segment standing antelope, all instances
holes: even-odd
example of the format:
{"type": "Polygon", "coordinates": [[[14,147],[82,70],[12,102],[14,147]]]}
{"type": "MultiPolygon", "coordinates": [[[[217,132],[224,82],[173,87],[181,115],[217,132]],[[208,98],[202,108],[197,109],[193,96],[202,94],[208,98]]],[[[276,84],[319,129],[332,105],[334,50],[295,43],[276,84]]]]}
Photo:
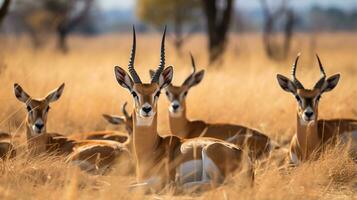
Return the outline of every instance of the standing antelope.
{"type": "Polygon", "coordinates": [[[346,144],[350,141],[352,151],[357,152],[357,120],[347,119],[318,120],[318,104],[322,94],[330,91],[334,89],[338,82],[341,74],[336,74],[326,79],[324,68],[318,56],[316,54],[319,65],[321,77],[312,89],[305,89],[301,82],[296,77],[296,69],[300,54],[298,55],[292,67],[292,80],[289,79],[282,75],[278,74],[277,79],[279,84],[284,91],[292,93],[295,97],[298,103],[297,112],[297,132],[293,137],[290,144],[290,158],[293,164],[297,165],[301,162],[317,158],[326,147],[328,145],[335,145],[339,141],[346,144]]]}
{"type": "Polygon", "coordinates": [[[184,187],[194,186],[203,187],[211,184],[215,185],[218,184],[235,169],[249,166],[248,171],[252,173],[252,169],[247,157],[238,147],[220,140],[208,138],[202,139],[194,139],[183,142],[180,138],[173,136],[161,137],[157,131],[157,104],[161,90],[169,85],[173,76],[173,67],[169,67],[165,68],[165,49],[164,47],[166,27],[164,32],[161,44],[161,52],[160,63],[151,80],[151,83],[142,83],[134,67],[136,44],[135,30],[133,27],[133,43],[128,68],[130,75],[118,65],[114,68],[116,79],[121,86],[129,90],[134,100],[133,123],[133,151],[136,162],[136,178],[138,183],[144,183],[145,187],[151,188],[155,190],[159,189],[168,184],[173,182],[184,187]],[[193,147],[196,151],[192,151],[193,147]]]}
{"type": "Polygon", "coordinates": [[[49,93],[45,98],[36,99],[31,97],[23,90],[21,86],[15,83],[14,86],[15,95],[19,101],[25,103],[28,114],[27,113],[26,125],[26,129],[28,148],[31,155],[35,156],[42,153],[53,153],[67,156],[67,161],[73,163],[77,163],[80,167],[90,171],[99,169],[100,170],[106,169],[109,165],[113,164],[115,160],[121,152],[127,152],[126,148],[120,143],[114,141],[96,140],[84,140],[80,141],[72,140],[62,135],[54,133],[48,133],[46,125],[48,112],[50,108],[50,103],[56,101],[60,98],[64,88],[64,83],[58,88],[49,93]]]}
{"type": "MultiPolygon", "coordinates": [[[[202,80],[204,76],[204,70],[197,72],[195,62],[192,55],[190,53],[193,71],[180,86],[175,86],[171,83],[165,90],[166,96],[170,102],[169,107],[169,116],[170,130],[172,134],[178,137],[183,138],[210,137],[224,140],[237,145],[241,148],[247,147],[252,158],[256,159],[268,154],[273,149],[278,147],[278,145],[272,141],[269,137],[255,130],[243,126],[230,124],[211,124],[200,120],[190,121],[186,115],[187,110],[186,107],[186,98],[189,91],[192,87],[198,85],[202,80]]],[[[154,72],[150,71],[151,76],[153,76],[154,72]]]]}

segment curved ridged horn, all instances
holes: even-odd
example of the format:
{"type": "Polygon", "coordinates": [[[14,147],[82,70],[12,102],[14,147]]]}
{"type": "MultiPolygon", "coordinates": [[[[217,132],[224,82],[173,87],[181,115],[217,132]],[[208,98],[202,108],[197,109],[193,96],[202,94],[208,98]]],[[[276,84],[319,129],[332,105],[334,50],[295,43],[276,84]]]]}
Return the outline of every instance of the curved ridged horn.
{"type": "Polygon", "coordinates": [[[161,45],[161,46],[160,63],[155,73],[152,78],[151,83],[158,83],[160,75],[164,69],[165,65],[165,42],[166,30],[166,26],[165,26],[163,35],[161,45]]]}
{"type": "Polygon", "coordinates": [[[326,77],[326,72],[325,74],[324,68],[318,55],[316,53],[316,55],[319,65],[321,76],[320,80],[315,84],[314,88],[321,88],[325,81],[326,77]]]}
{"type": "Polygon", "coordinates": [[[133,42],[132,46],[131,53],[129,61],[128,68],[130,74],[133,79],[134,83],[142,83],[139,76],[138,75],[135,69],[134,70],[134,65],[136,50],[136,37],[135,28],[133,25],[133,42]]]}
{"type": "Polygon", "coordinates": [[[298,89],[304,89],[304,87],[301,83],[296,77],[296,70],[298,62],[299,59],[301,54],[299,53],[296,58],[294,63],[292,67],[292,75],[291,73],[293,81],[298,89]]]}
{"type": "Polygon", "coordinates": [[[196,67],[194,58],[191,52],[190,53],[191,61],[193,70],[192,73],[193,75],[196,71],[196,67]]]}
{"type": "Polygon", "coordinates": [[[126,110],[127,102],[126,102],[122,105],[121,110],[124,115],[126,119],[127,117],[127,119],[131,117],[130,116],[126,110]]]}

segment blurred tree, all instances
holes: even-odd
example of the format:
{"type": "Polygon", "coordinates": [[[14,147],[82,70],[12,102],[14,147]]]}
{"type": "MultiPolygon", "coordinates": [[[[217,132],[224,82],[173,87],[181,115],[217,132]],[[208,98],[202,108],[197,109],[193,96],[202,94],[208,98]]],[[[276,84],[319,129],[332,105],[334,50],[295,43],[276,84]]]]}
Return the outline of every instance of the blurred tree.
{"type": "Polygon", "coordinates": [[[156,27],[161,27],[164,25],[172,25],[174,32],[174,45],[180,54],[183,43],[192,35],[195,28],[195,22],[197,19],[197,14],[199,10],[200,6],[198,0],[138,0],[138,7],[137,9],[138,15],[143,21],[156,27]],[[191,26],[190,30],[184,34],[184,27],[190,24],[191,26]]]}
{"type": "Polygon", "coordinates": [[[4,0],[1,6],[0,11],[0,24],[1,24],[7,13],[11,2],[11,0],[4,0]]]}
{"type": "Polygon", "coordinates": [[[55,21],[56,30],[58,39],[58,47],[62,52],[66,53],[68,50],[67,37],[79,24],[83,23],[88,16],[93,4],[93,0],[74,0],[70,1],[66,0],[44,0],[44,8],[53,14],[55,21]]]}
{"type": "Polygon", "coordinates": [[[212,63],[221,57],[225,49],[226,45],[226,39],[232,16],[233,8],[233,0],[202,0],[202,4],[203,8],[206,18],[208,38],[209,54],[209,59],[210,63],[212,63]]]}
{"type": "Polygon", "coordinates": [[[285,0],[283,0],[280,7],[273,13],[269,8],[266,0],[261,0],[261,4],[262,6],[264,19],[263,36],[263,40],[265,51],[269,58],[276,60],[285,60],[290,50],[290,46],[293,33],[293,28],[295,24],[295,17],[294,13],[291,9],[287,8],[285,0]],[[278,41],[279,37],[279,33],[283,32],[283,36],[282,43],[278,41]]]}

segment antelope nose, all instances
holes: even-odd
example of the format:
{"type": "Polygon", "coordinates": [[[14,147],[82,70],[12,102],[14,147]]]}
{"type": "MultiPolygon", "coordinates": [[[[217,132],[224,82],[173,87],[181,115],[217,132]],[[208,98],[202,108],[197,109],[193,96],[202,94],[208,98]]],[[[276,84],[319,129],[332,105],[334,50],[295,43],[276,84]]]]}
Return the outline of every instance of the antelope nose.
{"type": "Polygon", "coordinates": [[[145,113],[149,113],[152,109],[152,107],[143,107],[142,109],[145,113]]]}
{"type": "Polygon", "coordinates": [[[314,113],[310,111],[306,111],[308,112],[305,112],[305,115],[310,118],[314,113]]]}
{"type": "Polygon", "coordinates": [[[40,123],[36,123],[35,125],[37,129],[41,130],[44,126],[45,125],[41,123],[40,125],[40,123]]]}
{"type": "Polygon", "coordinates": [[[179,104],[173,104],[172,107],[175,111],[176,110],[179,108],[179,104]]]}

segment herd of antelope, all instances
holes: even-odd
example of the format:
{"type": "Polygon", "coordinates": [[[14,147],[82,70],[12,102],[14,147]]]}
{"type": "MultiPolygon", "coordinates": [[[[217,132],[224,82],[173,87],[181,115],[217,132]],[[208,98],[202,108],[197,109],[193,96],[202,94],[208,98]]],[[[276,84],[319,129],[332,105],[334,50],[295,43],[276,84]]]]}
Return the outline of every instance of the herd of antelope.
{"type": "MultiPolygon", "coordinates": [[[[124,124],[127,132],[107,131],[78,134],[70,136],[47,132],[46,122],[51,103],[57,101],[61,96],[64,89],[64,84],[52,91],[43,98],[33,98],[18,84],[14,84],[15,97],[24,104],[27,110],[26,130],[28,151],[30,156],[37,156],[43,154],[59,155],[64,156],[65,162],[79,166],[83,170],[92,173],[104,173],[123,160],[128,161],[130,168],[135,168],[136,182],[130,188],[141,188],[152,191],[158,191],[170,185],[183,190],[195,188],[204,190],[222,185],[225,179],[238,172],[243,174],[247,183],[254,184],[254,165],[263,159],[268,159],[272,151],[279,149],[279,145],[262,132],[241,125],[227,124],[214,124],[203,121],[190,121],[186,115],[187,109],[186,100],[189,90],[200,83],[204,76],[204,70],[197,71],[194,59],[191,54],[192,72],[181,84],[176,86],[171,83],[173,76],[173,66],[165,67],[165,42],[166,28],[162,36],[160,62],[156,71],[150,69],[151,83],[143,83],[135,70],[136,38],[135,30],[133,27],[133,42],[128,67],[128,73],[121,67],[115,66],[114,70],[116,79],[120,86],[126,89],[132,97],[134,109],[130,115],[126,108],[127,102],[122,107],[123,116],[102,115],[111,124],[124,124]],[[163,89],[169,101],[169,117],[170,135],[163,136],[157,132],[158,100],[163,89]]],[[[327,78],[321,61],[317,55],[321,77],[312,89],[306,89],[295,76],[299,57],[298,55],[292,67],[292,80],[278,73],[277,77],[278,83],[283,90],[293,94],[297,102],[297,130],[290,143],[289,156],[290,164],[296,166],[304,162],[318,159],[327,147],[339,145],[346,146],[351,153],[357,152],[357,120],[349,119],[342,119],[324,120],[318,119],[318,106],[321,95],[334,89],[340,78],[339,73],[327,78]]],[[[16,149],[8,133],[0,133],[0,152],[3,160],[16,158],[16,149]]]]}

